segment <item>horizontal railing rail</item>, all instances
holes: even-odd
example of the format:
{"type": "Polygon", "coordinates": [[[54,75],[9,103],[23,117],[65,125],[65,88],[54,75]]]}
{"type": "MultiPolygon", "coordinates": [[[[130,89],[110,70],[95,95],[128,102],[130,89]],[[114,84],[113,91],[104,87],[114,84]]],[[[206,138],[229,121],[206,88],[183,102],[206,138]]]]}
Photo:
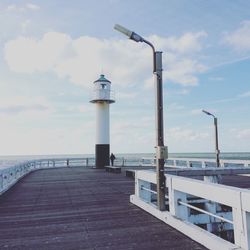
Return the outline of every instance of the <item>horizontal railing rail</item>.
{"type": "Polygon", "coordinates": [[[189,204],[185,202],[179,201],[178,200],[178,204],[181,205],[182,205],[197,211],[208,215],[212,217],[216,218],[222,221],[232,224],[234,224],[233,221],[227,219],[221,216],[219,216],[210,212],[207,211],[203,209],[201,209],[195,206],[189,204]]]}

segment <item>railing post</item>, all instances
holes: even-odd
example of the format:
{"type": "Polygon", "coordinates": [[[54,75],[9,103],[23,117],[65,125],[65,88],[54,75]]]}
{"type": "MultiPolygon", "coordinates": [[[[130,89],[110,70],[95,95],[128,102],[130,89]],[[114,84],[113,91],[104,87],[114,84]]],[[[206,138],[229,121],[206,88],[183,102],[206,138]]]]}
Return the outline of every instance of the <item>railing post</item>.
{"type": "MultiPolygon", "coordinates": [[[[242,246],[243,241],[242,237],[243,231],[243,223],[241,210],[238,206],[238,208],[232,208],[233,219],[234,225],[234,240],[236,245],[242,246]]],[[[246,249],[248,249],[247,247],[246,249]]]]}
{"type": "Polygon", "coordinates": [[[148,182],[140,179],[138,179],[138,175],[137,173],[139,172],[135,171],[135,195],[139,198],[148,203],[151,203],[151,197],[152,197],[150,192],[147,191],[142,189],[143,187],[149,189],[150,191],[151,187],[151,183],[148,182]]]}
{"type": "Polygon", "coordinates": [[[173,166],[176,167],[177,165],[177,164],[176,160],[173,160],[173,166]]]}
{"type": "MultiPolygon", "coordinates": [[[[205,210],[213,214],[216,214],[217,210],[216,212],[216,207],[217,207],[215,202],[209,201],[210,202],[206,202],[204,203],[205,207],[205,210]]],[[[212,232],[214,231],[213,224],[214,220],[215,222],[214,217],[208,216],[208,219],[210,223],[207,223],[206,228],[207,226],[207,231],[212,232]]]]}
{"type": "Polygon", "coordinates": [[[169,202],[169,210],[172,215],[183,220],[188,221],[189,213],[188,208],[178,203],[179,201],[186,202],[187,202],[187,194],[173,189],[173,180],[171,177],[167,177],[168,188],[169,202]]]}
{"type": "Polygon", "coordinates": [[[215,175],[211,176],[204,176],[203,179],[205,182],[214,183],[219,183],[219,178],[220,180],[219,176],[215,175]]]}
{"type": "Polygon", "coordinates": [[[234,236],[235,244],[239,246],[244,249],[250,249],[250,213],[249,211],[245,211],[243,207],[242,206],[243,201],[242,198],[242,193],[240,193],[239,196],[238,202],[238,207],[232,209],[233,218],[234,226],[234,236]]]}
{"type": "Polygon", "coordinates": [[[250,212],[245,211],[241,211],[243,212],[242,217],[243,215],[243,224],[245,229],[244,240],[246,249],[250,249],[250,212]]]}
{"type": "Polygon", "coordinates": [[[202,161],[202,168],[206,168],[206,162],[204,161],[202,161]]]}
{"type": "Polygon", "coordinates": [[[143,190],[143,187],[148,189],[151,190],[151,184],[149,182],[145,181],[139,179],[138,182],[138,186],[139,198],[140,198],[146,202],[149,203],[151,203],[152,198],[152,194],[149,191],[143,190]]]}
{"type": "Polygon", "coordinates": [[[138,176],[137,171],[135,171],[135,194],[138,198],[139,196],[139,189],[138,176]]]}

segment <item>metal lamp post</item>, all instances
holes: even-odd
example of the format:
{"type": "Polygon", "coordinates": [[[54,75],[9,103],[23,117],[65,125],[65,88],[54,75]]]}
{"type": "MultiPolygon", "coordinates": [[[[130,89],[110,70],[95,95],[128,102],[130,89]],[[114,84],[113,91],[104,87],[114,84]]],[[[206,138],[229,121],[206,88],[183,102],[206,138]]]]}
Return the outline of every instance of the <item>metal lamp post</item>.
{"type": "Polygon", "coordinates": [[[215,145],[216,161],[216,166],[219,167],[220,167],[220,163],[219,156],[220,152],[218,144],[218,130],[217,121],[217,117],[216,117],[211,113],[207,111],[203,110],[202,111],[202,112],[208,115],[213,117],[214,119],[215,135],[215,145]]]}
{"type": "Polygon", "coordinates": [[[157,203],[158,207],[161,211],[165,210],[165,184],[164,165],[164,161],[167,157],[167,147],[164,146],[164,140],[163,117],[163,105],[162,82],[162,52],[156,51],[153,45],[142,37],[136,33],[125,28],[120,25],[116,24],[113,28],[124,34],[132,40],[136,42],[143,42],[147,44],[152,48],[153,52],[153,69],[155,85],[156,105],[156,163],[157,185],[157,203]]]}

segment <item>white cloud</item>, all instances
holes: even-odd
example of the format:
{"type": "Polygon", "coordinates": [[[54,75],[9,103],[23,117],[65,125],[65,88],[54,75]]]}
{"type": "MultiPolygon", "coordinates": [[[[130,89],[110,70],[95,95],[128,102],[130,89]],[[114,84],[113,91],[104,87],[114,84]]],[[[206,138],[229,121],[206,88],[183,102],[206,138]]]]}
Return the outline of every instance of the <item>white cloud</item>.
{"type": "Polygon", "coordinates": [[[3,117],[15,115],[22,115],[22,116],[35,118],[39,116],[46,115],[50,113],[53,109],[51,105],[44,97],[40,96],[35,97],[23,96],[13,96],[11,97],[5,98],[1,97],[0,102],[0,117],[4,118],[3,117]]]}
{"type": "Polygon", "coordinates": [[[28,3],[27,4],[20,6],[19,6],[15,4],[8,5],[6,8],[7,11],[16,11],[20,12],[28,10],[36,11],[40,9],[40,6],[36,5],[37,4],[28,3]]]}
{"type": "Polygon", "coordinates": [[[178,90],[170,90],[172,91],[168,90],[166,90],[165,89],[164,94],[169,96],[178,95],[188,95],[190,92],[190,90],[185,88],[178,90]]]}
{"type": "Polygon", "coordinates": [[[12,5],[8,5],[6,8],[6,10],[10,11],[15,10],[17,10],[17,5],[15,4],[10,4],[12,5]]]}
{"type": "Polygon", "coordinates": [[[237,139],[245,140],[249,140],[250,138],[250,129],[231,129],[230,133],[231,132],[237,139]]]}
{"type": "Polygon", "coordinates": [[[153,152],[155,143],[154,128],[154,118],[145,116],[146,117],[138,117],[133,119],[125,118],[121,121],[114,121],[111,125],[110,137],[111,139],[111,145],[116,145],[120,152],[130,152],[134,153],[143,152],[153,152]],[[138,123],[138,119],[140,120],[138,123]]]}
{"type": "Polygon", "coordinates": [[[40,8],[40,6],[30,3],[28,3],[27,5],[26,3],[26,8],[32,10],[39,10],[40,8]]]}
{"type": "MultiPolygon", "coordinates": [[[[99,73],[101,68],[105,67],[105,71],[109,73],[108,77],[117,84],[132,85],[136,83],[148,84],[150,78],[152,80],[152,55],[150,49],[142,44],[131,43],[126,40],[108,40],[98,39],[93,37],[83,36],[77,39],[73,39],[66,34],[57,32],[48,32],[39,40],[28,37],[20,37],[5,44],[4,52],[6,61],[12,71],[21,73],[48,72],[55,72],[59,77],[68,78],[72,83],[85,86],[94,81],[99,73]]],[[[186,55],[201,49],[202,47],[198,39],[206,35],[202,32],[193,34],[192,33],[184,34],[183,37],[173,39],[155,36],[152,39],[156,41],[164,49],[173,50],[163,55],[164,68],[168,69],[164,73],[164,79],[187,86],[194,86],[198,84],[197,74],[204,72],[207,68],[197,61],[190,55],[186,55]],[[187,44],[182,49],[178,49],[180,44],[187,44]],[[173,40],[177,44],[175,48],[173,40]]]]}
{"type": "Polygon", "coordinates": [[[66,35],[61,33],[50,32],[46,33],[40,41],[35,40],[31,38],[21,37],[15,40],[8,42],[5,47],[5,58],[11,70],[16,72],[23,73],[32,73],[36,71],[48,71],[52,69],[58,64],[61,58],[65,52],[67,48],[67,46],[70,42],[70,38],[66,35]]]}
{"type": "Polygon", "coordinates": [[[186,95],[190,93],[190,91],[186,89],[182,89],[182,90],[176,92],[176,94],[182,95],[186,95]]]}
{"type": "Polygon", "coordinates": [[[225,79],[222,77],[210,77],[209,80],[216,81],[223,81],[225,79]]]}
{"type": "Polygon", "coordinates": [[[247,92],[240,94],[239,97],[244,97],[242,98],[246,97],[250,97],[250,91],[247,91],[247,92]]]}
{"type": "Polygon", "coordinates": [[[224,43],[225,43],[231,46],[236,50],[241,51],[249,51],[250,49],[250,20],[245,20],[247,21],[242,22],[239,28],[236,30],[235,31],[226,33],[223,38],[224,43]]]}
{"type": "Polygon", "coordinates": [[[135,99],[138,95],[138,93],[132,92],[127,93],[125,92],[118,92],[116,96],[117,99],[122,100],[122,99],[124,100],[128,100],[135,99]]]}
{"type": "Polygon", "coordinates": [[[195,60],[187,58],[181,58],[171,62],[172,63],[167,63],[167,69],[164,74],[164,79],[179,83],[180,84],[184,86],[197,86],[198,84],[198,78],[196,75],[199,73],[205,72],[208,68],[206,67],[195,60]]]}
{"type": "Polygon", "coordinates": [[[183,54],[190,53],[199,52],[203,47],[200,41],[201,38],[207,37],[207,33],[203,31],[201,32],[193,33],[189,32],[185,33],[181,37],[177,38],[178,37],[162,38],[160,37],[155,35],[150,37],[150,41],[151,39],[157,46],[158,47],[162,48],[163,50],[176,52],[181,53],[185,53],[183,54]]]}
{"type": "Polygon", "coordinates": [[[94,109],[94,107],[93,106],[88,104],[88,105],[70,106],[67,107],[66,110],[72,113],[78,113],[76,114],[83,113],[93,113],[94,109]]]}
{"type": "Polygon", "coordinates": [[[202,114],[202,109],[193,109],[192,111],[191,109],[191,114],[194,115],[198,115],[202,114]]]}
{"type": "Polygon", "coordinates": [[[93,122],[86,122],[82,124],[81,123],[81,127],[67,128],[57,127],[51,128],[43,127],[39,127],[39,123],[37,126],[30,128],[22,127],[14,126],[16,127],[8,126],[5,124],[0,123],[0,132],[1,140],[5,142],[0,144],[0,150],[2,155],[12,154],[35,155],[43,153],[44,154],[61,154],[67,152],[67,154],[78,153],[93,153],[94,149],[94,143],[93,139],[94,135],[94,128],[95,126],[93,122]]]}
{"type": "Polygon", "coordinates": [[[172,103],[168,105],[167,108],[169,111],[177,111],[185,109],[185,107],[184,106],[177,103],[172,103]]]}
{"type": "Polygon", "coordinates": [[[28,19],[24,21],[21,23],[21,28],[23,32],[27,32],[26,31],[31,22],[32,21],[28,19]]]}
{"type": "Polygon", "coordinates": [[[204,139],[209,137],[208,133],[200,132],[195,131],[191,129],[178,127],[173,127],[175,128],[171,128],[166,131],[167,137],[168,138],[174,142],[179,142],[177,143],[193,141],[204,139]]]}
{"type": "Polygon", "coordinates": [[[15,114],[27,111],[42,111],[47,110],[47,107],[41,104],[36,104],[31,106],[27,106],[20,104],[21,105],[16,105],[4,107],[0,107],[0,113],[13,114],[15,114]]]}

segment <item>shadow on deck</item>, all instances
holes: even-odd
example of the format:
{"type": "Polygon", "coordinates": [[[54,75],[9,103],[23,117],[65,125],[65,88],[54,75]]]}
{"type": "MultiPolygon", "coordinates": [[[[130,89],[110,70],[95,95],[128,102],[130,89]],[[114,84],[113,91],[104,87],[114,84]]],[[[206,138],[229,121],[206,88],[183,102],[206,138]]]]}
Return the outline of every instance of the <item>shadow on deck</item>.
{"type": "Polygon", "coordinates": [[[62,168],[36,171],[25,177],[10,190],[0,197],[0,249],[114,249],[118,250],[124,249],[205,249],[205,248],[179,232],[133,205],[129,201],[129,195],[134,192],[134,180],[121,175],[107,173],[103,170],[96,170],[88,168],[62,168]]]}

